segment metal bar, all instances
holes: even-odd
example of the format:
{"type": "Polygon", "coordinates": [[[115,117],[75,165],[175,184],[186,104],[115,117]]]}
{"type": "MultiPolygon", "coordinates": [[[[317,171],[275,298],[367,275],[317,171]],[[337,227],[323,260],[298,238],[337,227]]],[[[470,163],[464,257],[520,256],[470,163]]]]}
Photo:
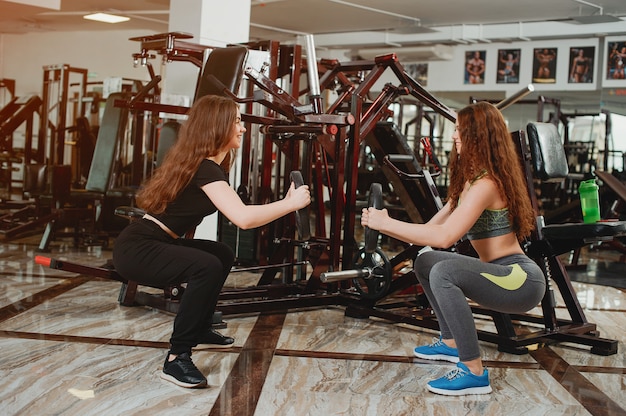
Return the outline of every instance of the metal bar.
{"type": "Polygon", "coordinates": [[[254,266],[242,268],[232,268],[230,272],[232,273],[243,272],[248,272],[280,268],[292,266],[300,266],[308,264],[306,261],[300,261],[298,262],[290,262],[264,265],[260,266],[254,266]]]}
{"type": "Polygon", "coordinates": [[[358,278],[362,278],[366,279],[370,277],[372,270],[369,268],[364,268],[362,269],[344,270],[332,272],[326,272],[320,274],[320,280],[324,283],[336,282],[345,280],[358,278]]]}
{"type": "Polygon", "coordinates": [[[501,111],[507,108],[511,105],[515,103],[534,91],[534,87],[532,84],[528,84],[526,87],[520,90],[516,93],[494,105],[501,111]]]}

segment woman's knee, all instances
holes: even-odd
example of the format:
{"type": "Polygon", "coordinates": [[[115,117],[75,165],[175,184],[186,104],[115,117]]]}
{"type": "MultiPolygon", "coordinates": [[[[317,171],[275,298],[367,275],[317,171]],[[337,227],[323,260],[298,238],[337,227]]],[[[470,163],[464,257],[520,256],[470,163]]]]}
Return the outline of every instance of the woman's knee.
{"type": "Polygon", "coordinates": [[[225,244],[223,244],[223,253],[221,257],[220,257],[226,269],[226,270],[230,270],[235,261],[235,255],[231,247],[225,244]]]}
{"type": "Polygon", "coordinates": [[[430,258],[431,257],[430,252],[420,253],[415,259],[414,262],[414,268],[416,275],[420,278],[427,278],[433,263],[430,258]]]}
{"type": "Polygon", "coordinates": [[[216,254],[207,253],[206,255],[202,256],[203,258],[199,260],[197,264],[197,268],[205,272],[216,273],[222,274],[224,271],[228,271],[230,269],[231,263],[227,262],[223,257],[216,254]]]}
{"type": "Polygon", "coordinates": [[[414,261],[414,269],[416,273],[419,278],[429,278],[432,272],[433,267],[443,261],[447,259],[449,253],[438,251],[433,251],[424,252],[418,255],[414,261]]]}
{"type": "Polygon", "coordinates": [[[216,242],[214,246],[212,247],[210,252],[216,256],[219,260],[223,266],[223,269],[228,272],[234,263],[235,259],[235,255],[231,247],[224,243],[216,242]]]}
{"type": "Polygon", "coordinates": [[[447,288],[458,285],[458,281],[457,279],[462,270],[459,266],[459,263],[453,260],[444,261],[434,264],[430,270],[429,278],[432,289],[439,288],[447,288]]]}
{"type": "Polygon", "coordinates": [[[218,268],[227,274],[234,263],[235,257],[233,250],[227,244],[220,242],[205,240],[191,240],[187,242],[183,241],[181,244],[201,251],[201,255],[197,253],[193,256],[199,268],[203,269],[210,268],[213,272],[217,272],[218,268]]]}

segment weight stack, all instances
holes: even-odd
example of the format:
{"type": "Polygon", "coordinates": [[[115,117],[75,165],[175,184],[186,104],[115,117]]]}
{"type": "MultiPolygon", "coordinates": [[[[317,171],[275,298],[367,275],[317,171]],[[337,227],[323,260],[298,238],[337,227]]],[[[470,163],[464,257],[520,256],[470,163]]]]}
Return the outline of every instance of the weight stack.
{"type": "Polygon", "coordinates": [[[256,264],[258,260],[256,247],[257,249],[256,239],[257,231],[256,229],[246,230],[242,230],[231,222],[224,216],[220,214],[219,240],[229,246],[235,254],[236,263],[251,264],[256,264]]]}

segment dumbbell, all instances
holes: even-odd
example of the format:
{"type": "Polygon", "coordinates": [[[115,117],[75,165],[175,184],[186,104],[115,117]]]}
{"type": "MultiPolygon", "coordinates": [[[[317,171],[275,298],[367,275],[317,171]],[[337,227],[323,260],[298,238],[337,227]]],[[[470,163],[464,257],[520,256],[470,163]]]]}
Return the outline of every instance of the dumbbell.
{"type": "MultiPolygon", "coordinates": [[[[329,283],[352,279],[355,287],[362,297],[368,299],[379,299],[385,296],[388,292],[391,285],[392,277],[392,269],[391,264],[385,254],[378,246],[379,231],[365,227],[364,239],[365,245],[356,254],[353,260],[353,269],[349,270],[326,272],[320,274],[320,280],[324,283],[329,283]]],[[[372,183],[370,187],[368,199],[368,206],[377,209],[383,209],[382,185],[378,183],[372,183]]]]}

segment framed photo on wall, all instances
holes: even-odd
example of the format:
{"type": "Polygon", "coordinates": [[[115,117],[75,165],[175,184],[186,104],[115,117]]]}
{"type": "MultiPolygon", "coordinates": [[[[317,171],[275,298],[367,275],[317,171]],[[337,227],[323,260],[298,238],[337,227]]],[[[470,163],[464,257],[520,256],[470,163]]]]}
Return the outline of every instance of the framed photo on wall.
{"type": "Polygon", "coordinates": [[[496,83],[519,83],[519,72],[521,49],[500,49],[498,52],[498,62],[496,83]]]}
{"type": "Polygon", "coordinates": [[[569,73],[568,83],[592,83],[594,74],[595,46],[589,46],[587,47],[574,47],[570,48],[570,58],[569,73]]]}
{"type": "Polygon", "coordinates": [[[607,47],[606,76],[606,80],[625,80],[626,78],[625,72],[626,60],[626,38],[622,41],[608,41],[607,47]]]}
{"type": "Polygon", "coordinates": [[[484,50],[480,51],[476,50],[477,51],[467,51],[465,54],[465,73],[464,84],[484,84],[484,77],[485,65],[486,51],[484,50]]]}
{"type": "Polygon", "coordinates": [[[556,83],[556,68],[557,48],[534,48],[533,75],[533,82],[538,83],[556,83]]]}

